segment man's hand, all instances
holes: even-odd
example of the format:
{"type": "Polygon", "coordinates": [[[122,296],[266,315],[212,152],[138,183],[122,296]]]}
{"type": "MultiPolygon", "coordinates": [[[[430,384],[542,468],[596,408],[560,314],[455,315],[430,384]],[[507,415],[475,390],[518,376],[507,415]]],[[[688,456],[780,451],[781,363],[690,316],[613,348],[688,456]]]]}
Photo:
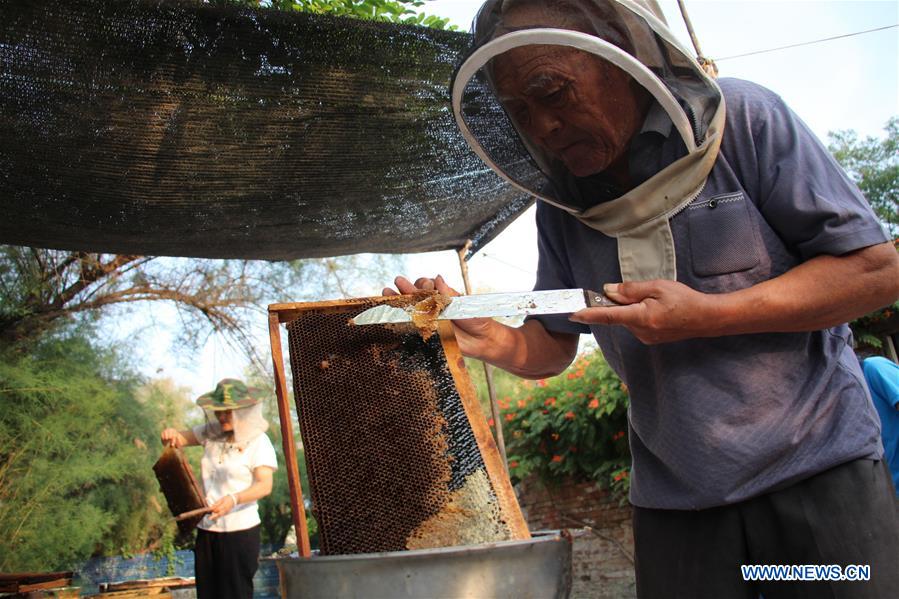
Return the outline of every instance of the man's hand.
{"type": "Polygon", "coordinates": [[[570,319],[584,324],[623,325],[644,344],[656,344],[715,335],[715,321],[713,317],[714,297],[694,290],[684,284],[668,280],[654,280],[642,282],[628,282],[605,285],[603,290],[606,296],[623,305],[619,307],[588,308],[573,314],[570,319]]]}
{"type": "Polygon", "coordinates": [[[778,332],[804,332],[824,329],[845,323],[895,301],[899,293],[899,257],[891,242],[886,242],[837,256],[819,255],[774,278],[737,291],[717,294],[702,293],[674,281],[659,280],[606,285],[603,290],[609,298],[626,305],[619,307],[585,309],[573,315],[572,320],[588,324],[621,324],[644,343],[653,344],[699,337],[778,332]]]}
{"type": "MultiPolygon", "coordinates": [[[[482,356],[485,345],[489,344],[494,325],[499,324],[489,318],[471,318],[452,321],[454,326],[456,340],[463,355],[475,357],[482,356]]],[[[401,294],[411,294],[424,290],[430,291],[435,290],[444,295],[453,297],[461,295],[459,292],[449,287],[440,274],[433,278],[418,278],[414,284],[404,277],[400,276],[396,278],[394,282],[401,294]]],[[[398,295],[397,291],[390,288],[384,288],[382,294],[386,296],[398,295]]]]}
{"type": "MultiPolygon", "coordinates": [[[[543,378],[557,374],[566,368],[573,358],[577,350],[578,336],[574,334],[550,332],[537,320],[526,321],[521,327],[513,328],[489,318],[472,318],[452,321],[458,346],[464,355],[483,360],[523,378],[543,378]]],[[[433,279],[418,278],[414,284],[404,277],[396,277],[395,283],[400,293],[411,294],[423,290],[435,290],[447,296],[461,295],[448,286],[440,275],[433,279]]],[[[382,293],[386,296],[397,295],[397,291],[386,287],[382,293]]]]}

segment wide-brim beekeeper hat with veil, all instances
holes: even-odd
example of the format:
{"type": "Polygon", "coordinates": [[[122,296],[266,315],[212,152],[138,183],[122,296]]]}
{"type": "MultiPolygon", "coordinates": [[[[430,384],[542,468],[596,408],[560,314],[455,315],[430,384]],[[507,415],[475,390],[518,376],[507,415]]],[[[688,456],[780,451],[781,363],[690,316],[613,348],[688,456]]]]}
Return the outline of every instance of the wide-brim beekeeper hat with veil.
{"type": "Polygon", "coordinates": [[[724,102],[720,88],[669,30],[655,0],[487,0],[473,24],[474,46],[454,75],[451,91],[455,119],[468,143],[487,165],[515,186],[545,202],[565,210],[587,225],[617,239],[622,280],[676,279],[674,244],[668,220],[700,194],[718,153],[724,125],[724,102]],[[655,128],[669,131],[683,141],[680,155],[654,175],[628,189],[619,189],[614,197],[595,202],[580,196],[584,189],[560,159],[546,151],[509,117],[495,94],[494,59],[514,49],[529,45],[569,47],[616,66],[648,92],[655,128]]]}
{"type": "Polygon", "coordinates": [[[267,430],[269,426],[262,413],[262,397],[259,390],[247,387],[245,383],[237,379],[227,378],[220,381],[213,390],[200,396],[195,403],[207,412],[206,435],[209,439],[218,440],[229,435],[222,430],[217,418],[208,418],[208,412],[232,411],[233,438],[234,442],[238,444],[248,442],[267,430]]]}

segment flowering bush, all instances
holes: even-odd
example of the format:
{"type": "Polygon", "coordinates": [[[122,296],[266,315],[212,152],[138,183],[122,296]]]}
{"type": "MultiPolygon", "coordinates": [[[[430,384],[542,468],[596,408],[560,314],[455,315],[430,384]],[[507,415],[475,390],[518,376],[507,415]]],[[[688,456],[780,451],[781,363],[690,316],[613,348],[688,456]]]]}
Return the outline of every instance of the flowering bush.
{"type": "Polygon", "coordinates": [[[861,317],[851,322],[850,324],[858,349],[872,351],[879,354],[883,352],[883,337],[899,332],[899,319],[897,315],[899,311],[899,300],[891,305],[861,317]]]}
{"type": "Polygon", "coordinates": [[[581,355],[566,372],[552,379],[519,382],[508,395],[499,400],[511,477],[517,481],[533,473],[545,480],[558,480],[569,477],[581,480],[593,480],[623,497],[629,489],[630,455],[628,445],[626,416],[628,404],[627,388],[613,372],[599,351],[581,355]]]}

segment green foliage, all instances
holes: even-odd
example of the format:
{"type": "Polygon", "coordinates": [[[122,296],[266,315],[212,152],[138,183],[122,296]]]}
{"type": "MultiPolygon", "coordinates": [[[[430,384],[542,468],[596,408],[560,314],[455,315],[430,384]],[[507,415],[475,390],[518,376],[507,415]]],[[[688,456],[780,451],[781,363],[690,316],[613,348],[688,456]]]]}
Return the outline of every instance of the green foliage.
{"type": "Polygon", "coordinates": [[[157,454],[149,449],[157,434],[154,412],[132,398],[139,381],[126,371],[117,371],[114,366],[119,360],[112,351],[97,349],[78,335],[46,339],[27,356],[0,355],[0,534],[5,548],[0,554],[0,571],[49,570],[73,567],[91,555],[139,551],[157,544],[164,536],[166,518],[151,467],[157,454]]]}
{"type": "MultiPolygon", "coordinates": [[[[491,417],[491,409],[485,371],[483,362],[470,358],[464,358],[469,376],[476,390],[482,410],[486,417],[491,417]]],[[[496,397],[505,397],[514,394],[522,383],[522,379],[504,370],[491,367],[493,381],[496,397]]]]}
{"type": "Polygon", "coordinates": [[[592,480],[623,497],[628,492],[630,459],[627,436],[627,410],[629,403],[626,387],[614,373],[597,350],[580,356],[566,373],[546,380],[520,381],[511,392],[500,399],[510,473],[514,479],[519,480],[533,474],[548,482],[572,478],[579,480],[592,480]]]}
{"type": "MultiPolygon", "coordinates": [[[[292,523],[289,488],[283,451],[282,438],[277,413],[268,417],[271,424],[268,434],[275,447],[279,468],[274,477],[272,493],[259,501],[259,510],[261,522],[261,534],[263,543],[278,546],[282,545],[292,523]]],[[[308,494],[309,487],[304,456],[301,449],[297,449],[297,458],[302,487],[306,490],[303,495],[308,494]]],[[[317,547],[317,523],[307,506],[306,513],[307,528],[310,536],[310,541],[313,547],[317,547]]],[[[274,406],[274,401],[266,403],[274,406]]]]}
{"type": "MultiPolygon", "coordinates": [[[[263,391],[265,416],[270,425],[267,433],[275,448],[279,470],[274,474],[272,494],[259,500],[259,511],[261,522],[261,539],[263,544],[269,544],[276,547],[281,546],[292,524],[289,488],[276,400],[274,393],[274,380],[269,376],[256,372],[249,375],[247,379],[249,385],[263,391]]],[[[309,487],[304,456],[302,448],[298,446],[296,453],[302,488],[308,491],[309,487]]],[[[306,511],[306,521],[312,547],[317,547],[317,523],[307,506],[306,511]]],[[[295,416],[294,418],[294,434],[298,437],[295,416]]]]}
{"type": "Polygon", "coordinates": [[[879,217],[887,226],[894,236],[899,236],[899,117],[892,117],[885,126],[886,137],[882,140],[870,136],[861,141],[855,131],[839,131],[829,133],[830,142],[829,149],[851,178],[858,186],[879,217]]]}
{"type": "Polygon", "coordinates": [[[883,335],[897,333],[895,324],[890,325],[890,321],[895,319],[896,314],[899,314],[899,300],[891,305],[866,315],[850,323],[857,346],[864,349],[870,349],[880,353],[883,349],[883,335]]]}
{"type": "Polygon", "coordinates": [[[236,3],[252,6],[267,6],[281,10],[294,10],[319,14],[326,14],[423,26],[440,29],[457,30],[456,26],[450,26],[448,19],[432,15],[421,14],[416,11],[427,3],[422,0],[272,0],[268,1],[248,0],[219,0],[220,3],[236,3]]]}
{"type": "MultiPolygon", "coordinates": [[[[830,143],[828,148],[850,177],[855,182],[878,216],[886,226],[899,250],[899,117],[892,117],[885,126],[886,137],[882,140],[870,136],[861,141],[855,131],[838,131],[829,133],[830,143]]],[[[879,352],[883,349],[882,337],[888,328],[887,323],[899,310],[899,301],[891,305],[864,316],[850,323],[859,348],[879,352]]]]}

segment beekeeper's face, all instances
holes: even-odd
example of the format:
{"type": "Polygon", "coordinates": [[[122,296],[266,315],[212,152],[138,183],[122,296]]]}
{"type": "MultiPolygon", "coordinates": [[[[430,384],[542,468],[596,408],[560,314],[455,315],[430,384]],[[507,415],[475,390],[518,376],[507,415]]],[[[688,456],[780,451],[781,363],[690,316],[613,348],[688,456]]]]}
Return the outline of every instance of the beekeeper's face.
{"type": "Polygon", "coordinates": [[[227,432],[233,431],[233,425],[232,410],[221,410],[214,413],[219,422],[221,426],[222,431],[227,432]]]}
{"type": "Polygon", "coordinates": [[[648,101],[625,72],[594,55],[564,46],[532,45],[515,48],[496,57],[493,63],[493,75],[499,99],[522,133],[552,156],[560,159],[575,176],[583,177],[605,171],[611,166],[614,170],[626,163],[628,143],[641,127],[648,101]]]}

